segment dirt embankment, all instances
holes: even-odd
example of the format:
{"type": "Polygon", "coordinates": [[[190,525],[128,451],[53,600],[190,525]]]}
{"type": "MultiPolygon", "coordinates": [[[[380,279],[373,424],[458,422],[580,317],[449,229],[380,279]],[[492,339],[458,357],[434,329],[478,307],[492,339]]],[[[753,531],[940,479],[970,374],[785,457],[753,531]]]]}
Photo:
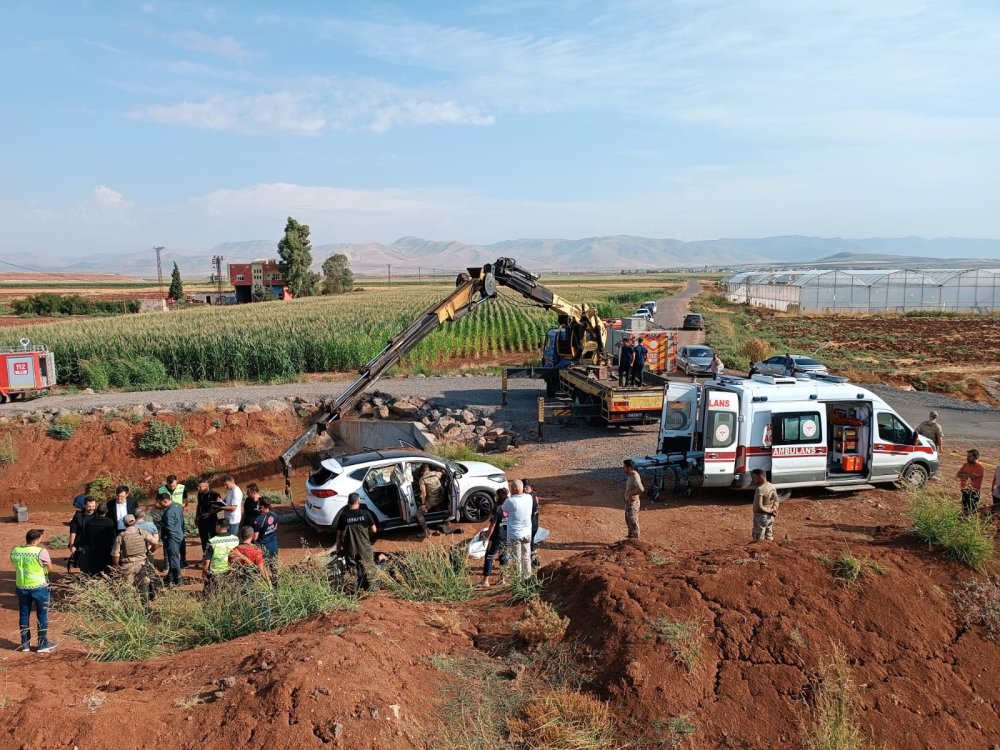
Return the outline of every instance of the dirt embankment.
{"type": "Polygon", "coordinates": [[[620,708],[620,720],[634,738],[648,734],[649,727],[675,716],[687,716],[697,728],[691,748],[800,748],[816,688],[819,662],[828,659],[835,642],[844,646],[853,674],[859,722],[879,748],[988,748],[1000,738],[1000,703],[996,689],[1000,658],[1000,643],[985,640],[981,631],[965,629],[950,592],[972,573],[913,548],[897,528],[868,543],[851,543],[853,556],[874,560],[885,572],[867,571],[853,586],[844,585],[818,557],[843,555],[845,548],[813,540],[784,544],[750,545],[670,559],[662,549],[640,542],[625,542],[589,556],[579,556],[554,564],[555,579],[547,594],[572,621],[566,637],[580,639],[594,655],[597,687],[620,708]],[[700,654],[690,671],[675,657],[668,623],[696,621],[700,654]]]}

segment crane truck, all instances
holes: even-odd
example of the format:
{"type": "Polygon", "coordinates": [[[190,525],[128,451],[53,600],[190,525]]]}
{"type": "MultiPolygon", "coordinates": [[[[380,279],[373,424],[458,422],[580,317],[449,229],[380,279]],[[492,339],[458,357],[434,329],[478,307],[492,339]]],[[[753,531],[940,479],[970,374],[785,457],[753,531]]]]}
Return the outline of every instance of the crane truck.
{"type": "MultiPolygon", "coordinates": [[[[571,303],[537,282],[540,277],[521,267],[512,258],[500,258],[494,263],[472,268],[458,275],[455,289],[446,297],[423,312],[404,330],[392,338],[374,358],[361,368],[357,377],[280,456],[286,494],[290,497],[292,460],[303,448],[356,405],[362,394],[421,341],[443,323],[457,321],[478,307],[496,298],[500,287],[509,288],[534,303],[557,314],[559,326],[550,330],[545,341],[542,366],[514,372],[545,379],[547,394],[572,402],[569,408],[575,412],[610,424],[620,424],[656,422],[662,407],[665,380],[651,373],[645,374],[643,387],[618,386],[611,378],[611,330],[593,306],[571,303]]],[[[672,339],[663,338],[663,347],[667,349],[676,344],[672,339]]]]}

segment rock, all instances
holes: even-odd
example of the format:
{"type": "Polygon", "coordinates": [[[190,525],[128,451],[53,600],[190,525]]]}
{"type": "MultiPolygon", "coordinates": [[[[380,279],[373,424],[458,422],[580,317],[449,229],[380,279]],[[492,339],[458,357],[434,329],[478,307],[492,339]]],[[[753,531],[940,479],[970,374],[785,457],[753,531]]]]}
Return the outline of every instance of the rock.
{"type": "Polygon", "coordinates": [[[374,397],[371,402],[376,407],[381,407],[386,406],[386,402],[384,398],[378,397],[374,397]]]}
{"type": "Polygon", "coordinates": [[[459,413],[459,417],[464,424],[468,425],[472,425],[476,423],[477,419],[476,415],[472,412],[468,410],[463,410],[459,413]]]}
{"type": "Polygon", "coordinates": [[[372,404],[368,402],[363,402],[359,410],[359,415],[363,418],[370,418],[374,417],[375,410],[372,404]]]}
{"type": "Polygon", "coordinates": [[[495,428],[487,430],[486,434],[487,437],[494,439],[498,438],[504,434],[504,430],[501,428],[495,428]]]}
{"type": "Polygon", "coordinates": [[[215,402],[207,401],[203,401],[195,403],[195,411],[202,412],[210,412],[215,410],[216,406],[215,402]]]}
{"type": "Polygon", "coordinates": [[[485,426],[477,426],[474,430],[475,435],[480,436],[485,436],[487,429],[485,426]]]}
{"type": "Polygon", "coordinates": [[[422,373],[417,373],[415,376],[416,378],[421,379],[426,378],[426,375],[422,373]]]}
{"type": "Polygon", "coordinates": [[[226,676],[228,677],[220,678],[217,682],[220,690],[224,691],[225,690],[233,687],[236,683],[236,676],[226,676]]]}
{"type": "Polygon", "coordinates": [[[435,421],[439,420],[442,416],[442,413],[438,410],[432,408],[429,415],[432,420],[435,421]]]}
{"type": "Polygon", "coordinates": [[[170,409],[161,408],[154,413],[154,416],[159,417],[163,417],[172,415],[176,412],[170,409]]]}
{"type": "Polygon", "coordinates": [[[514,440],[508,435],[500,435],[493,443],[491,450],[498,453],[508,451],[514,440]]]}
{"type": "Polygon", "coordinates": [[[388,707],[394,719],[399,720],[400,716],[400,708],[401,708],[399,704],[392,704],[388,707]]]}
{"type": "Polygon", "coordinates": [[[488,447],[488,443],[485,437],[479,437],[475,440],[474,447],[477,451],[483,451],[488,447]]]}
{"type": "Polygon", "coordinates": [[[91,388],[88,387],[83,390],[83,394],[88,395],[95,395],[95,391],[91,388]]]}
{"type": "Polygon", "coordinates": [[[240,408],[237,404],[233,404],[222,404],[218,406],[219,411],[230,414],[239,412],[240,408]]]}
{"type": "Polygon", "coordinates": [[[388,407],[384,405],[376,406],[376,412],[377,418],[382,420],[389,419],[390,415],[390,412],[388,407]]]}
{"type": "Polygon", "coordinates": [[[289,403],[283,400],[271,399],[264,402],[262,405],[263,410],[272,413],[279,413],[287,411],[290,409],[289,403]]]}
{"type": "Polygon", "coordinates": [[[394,415],[410,419],[414,419],[419,409],[419,407],[405,400],[395,402],[388,407],[394,415]]]}
{"type": "Polygon", "coordinates": [[[262,408],[259,404],[253,403],[246,403],[241,406],[240,410],[245,413],[257,413],[262,412],[262,408]]]}
{"type": "Polygon", "coordinates": [[[442,416],[432,424],[432,430],[435,432],[442,432],[457,423],[453,418],[446,416],[442,416]]]}
{"type": "Polygon", "coordinates": [[[432,423],[430,416],[424,416],[420,421],[424,426],[428,426],[429,427],[432,423]]]}
{"type": "Polygon", "coordinates": [[[477,424],[486,428],[490,428],[493,424],[493,420],[488,417],[481,417],[477,422],[477,424]]]}
{"type": "Polygon", "coordinates": [[[368,708],[369,709],[369,713],[372,719],[379,719],[379,712],[378,708],[374,704],[370,704],[368,708]]]}

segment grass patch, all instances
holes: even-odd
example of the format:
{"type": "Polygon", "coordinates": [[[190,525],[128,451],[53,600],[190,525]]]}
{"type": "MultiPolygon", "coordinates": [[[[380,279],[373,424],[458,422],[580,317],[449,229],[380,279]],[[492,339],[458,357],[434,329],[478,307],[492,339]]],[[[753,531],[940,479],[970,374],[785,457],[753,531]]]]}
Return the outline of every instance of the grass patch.
{"type": "Polygon", "coordinates": [[[671,621],[661,617],[653,620],[647,619],[647,624],[671,647],[675,661],[685,666],[687,670],[691,672],[701,656],[702,648],[701,624],[698,620],[678,621],[671,621]]]}
{"type": "Polygon", "coordinates": [[[6,467],[11,466],[17,462],[17,451],[13,441],[12,435],[8,434],[0,437],[0,466],[6,467]]]}
{"type": "Polygon", "coordinates": [[[537,596],[529,601],[524,615],[521,620],[513,623],[512,629],[518,635],[534,650],[544,644],[554,644],[562,640],[570,622],[568,618],[559,616],[552,606],[537,596]]]}
{"type": "Polygon", "coordinates": [[[912,493],[906,512],[911,523],[913,533],[931,548],[940,548],[946,558],[965,564],[978,571],[984,570],[995,555],[993,536],[995,531],[989,519],[985,520],[976,514],[964,515],[956,501],[939,491],[923,489],[912,493]]]}
{"type": "Polygon", "coordinates": [[[183,427],[179,424],[170,424],[153,418],[149,423],[144,434],[139,442],[139,448],[145,453],[153,455],[166,455],[182,444],[185,439],[185,433],[183,427]]]}
{"type": "Polygon", "coordinates": [[[58,422],[54,422],[49,424],[47,431],[48,436],[60,440],[70,440],[76,432],[76,427],[69,424],[61,424],[58,422]]]}
{"type": "Polygon", "coordinates": [[[128,580],[102,578],[73,581],[65,587],[67,595],[60,607],[68,617],[68,632],[87,647],[92,658],[101,661],[139,661],[206,644],[221,642],[258,632],[272,630],[315,615],[339,609],[353,609],[357,600],[330,587],[325,568],[314,565],[289,566],[278,563],[278,586],[273,587],[257,575],[244,580],[232,578],[203,597],[178,589],[162,592],[150,607],[144,604],[136,588],[128,580]]]}
{"type": "Polygon", "coordinates": [[[853,704],[853,685],[843,646],[835,645],[830,660],[821,664],[813,711],[804,732],[804,750],[869,750],[874,747],[857,724],[853,704]]]}
{"type": "Polygon", "coordinates": [[[519,571],[515,569],[510,575],[509,593],[511,602],[516,604],[529,602],[538,596],[544,588],[547,581],[540,576],[535,575],[528,577],[523,577],[519,571]]]}
{"type": "Polygon", "coordinates": [[[474,593],[469,583],[470,570],[464,550],[459,548],[449,550],[439,545],[434,545],[407,552],[394,559],[388,568],[377,572],[379,582],[398,598],[411,601],[460,602],[468,601],[474,593]]]}
{"type": "Polygon", "coordinates": [[[139,482],[119,475],[100,475],[91,480],[86,487],[86,493],[100,504],[116,498],[116,487],[121,486],[128,486],[130,497],[141,504],[147,499],[148,493],[144,486],[139,482]]]}
{"type": "Polygon", "coordinates": [[[983,630],[986,638],[990,640],[1000,640],[1000,585],[993,581],[985,580],[983,581],[966,581],[958,588],[952,591],[957,606],[963,615],[963,620],[966,627],[978,626],[983,630]]]}
{"type": "Polygon", "coordinates": [[[535,750],[610,750],[615,744],[615,729],[608,704],[581,692],[565,689],[555,689],[536,695],[525,704],[520,716],[509,722],[510,740],[516,747],[529,747],[535,750]]]}
{"type": "Polygon", "coordinates": [[[477,461],[486,462],[505,470],[515,467],[517,462],[515,458],[500,454],[482,454],[464,445],[445,442],[439,442],[432,447],[432,453],[444,459],[455,461],[477,461]]]}
{"type": "Polygon", "coordinates": [[[60,533],[49,536],[46,542],[46,546],[51,549],[67,549],[69,544],[69,537],[68,533],[60,533]]]}

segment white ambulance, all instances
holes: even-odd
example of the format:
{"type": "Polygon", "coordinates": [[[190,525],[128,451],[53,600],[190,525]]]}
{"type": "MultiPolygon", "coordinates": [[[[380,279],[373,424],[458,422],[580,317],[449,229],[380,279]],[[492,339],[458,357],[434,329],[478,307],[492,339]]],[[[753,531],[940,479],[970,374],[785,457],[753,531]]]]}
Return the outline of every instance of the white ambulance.
{"type": "Polygon", "coordinates": [[[821,487],[851,490],[882,483],[898,483],[918,488],[939,470],[938,456],[932,442],[918,434],[877,395],[840,377],[816,375],[798,378],[755,375],[750,378],[724,376],[703,384],[670,382],[664,399],[657,454],[633,459],[639,471],[652,472],[651,494],[700,486],[739,489],[752,488],[750,471],[761,467],[778,488],[821,487]]]}

